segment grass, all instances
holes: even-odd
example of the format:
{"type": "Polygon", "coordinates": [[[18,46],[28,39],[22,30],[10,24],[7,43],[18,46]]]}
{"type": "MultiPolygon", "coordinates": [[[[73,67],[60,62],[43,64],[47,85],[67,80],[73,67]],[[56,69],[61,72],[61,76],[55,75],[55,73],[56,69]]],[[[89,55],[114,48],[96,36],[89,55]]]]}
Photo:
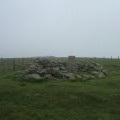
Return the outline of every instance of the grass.
{"type": "Polygon", "coordinates": [[[120,66],[118,62],[107,61],[105,62],[100,61],[98,62],[102,64],[109,70],[109,74],[106,78],[97,80],[92,80],[84,82],[79,81],[75,82],[65,81],[50,81],[37,83],[35,82],[23,82],[19,81],[16,79],[11,79],[14,74],[13,72],[5,73],[6,74],[1,73],[0,76],[0,120],[120,120],[120,66]]]}

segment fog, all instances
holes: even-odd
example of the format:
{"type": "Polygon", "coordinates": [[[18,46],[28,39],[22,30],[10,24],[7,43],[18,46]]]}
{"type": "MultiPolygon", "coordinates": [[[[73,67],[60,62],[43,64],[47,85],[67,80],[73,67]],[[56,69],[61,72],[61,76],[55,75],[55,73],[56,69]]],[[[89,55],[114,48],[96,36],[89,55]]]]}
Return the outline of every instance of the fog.
{"type": "Polygon", "coordinates": [[[66,56],[73,55],[81,57],[109,57],[111,56],[116,57],[120,55],[120,46],[119,48],[120,42],[120,0],[0,0],[0,57],[21,57],[44,56],[66,56]]]}

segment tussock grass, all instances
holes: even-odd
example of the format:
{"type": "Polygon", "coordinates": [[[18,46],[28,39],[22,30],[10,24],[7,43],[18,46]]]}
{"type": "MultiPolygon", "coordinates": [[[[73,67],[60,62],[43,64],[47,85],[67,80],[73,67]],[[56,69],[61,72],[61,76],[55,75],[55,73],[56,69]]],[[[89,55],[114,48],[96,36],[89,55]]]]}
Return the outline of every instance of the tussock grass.
{"type": "Polygon", "coordinates": [[[120,65],[117,63],[106,61],[106,64],[101,61],[101,62],[105,67],[109,69],[109,74],[106,78],[97,80],[98,79],[90,80],[89,80],[85,82],[76,80],[76,82],[64,81],[58,81],[34,82],[25,82],[17,80],[17,78],[13,79],[13,77],[15,73],[14,72],[10,72],[5,74],[0,74],[0,120],[120,120],[120,65]]]}

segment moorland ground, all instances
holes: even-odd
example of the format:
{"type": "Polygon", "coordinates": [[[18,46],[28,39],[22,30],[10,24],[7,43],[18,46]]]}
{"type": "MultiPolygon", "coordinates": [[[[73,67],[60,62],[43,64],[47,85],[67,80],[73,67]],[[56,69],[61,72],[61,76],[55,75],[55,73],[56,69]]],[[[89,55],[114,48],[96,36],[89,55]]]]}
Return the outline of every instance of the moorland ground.
{"type": "Polygon", "coordinates": [[[77,81],[53,81],[31,82],[27,82],[19,81],[16,77],[16,79],[13,77],[16,71],[2,72],[0,72],[0,120],[120,120],[120,61],[118,60],[112,60],[108,59],[104,60],[101,60],[103,59],[95,61],[103,65],[109,72],[108,76],[106,78],[83,81],[75,80],[77,81]]]}

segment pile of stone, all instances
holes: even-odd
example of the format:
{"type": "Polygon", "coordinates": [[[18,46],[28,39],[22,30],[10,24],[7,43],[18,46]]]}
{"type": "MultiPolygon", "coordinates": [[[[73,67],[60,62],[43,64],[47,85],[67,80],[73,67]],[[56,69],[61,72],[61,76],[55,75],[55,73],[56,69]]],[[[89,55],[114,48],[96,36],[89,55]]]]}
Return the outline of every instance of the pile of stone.
{"type": "Polygon", "coordinates": [[[102,78],[107,76],[108,75],[108,71],[101,66],[100,64],[96,63],[83,64],[77,63],[79,64],[76,64],[77,71],[82,74],[80,75],[83,76],[83,80],[85,78],[91,79],[92,78],[102,78]]]}
{"type": "Polygon", "coordinates": [[[35,79],[37,80],[42,79],[50,79],[48,80],[52,79],[50,80],[57,79],[55,80],[60,79],[75,79],[75,77],[72,73],[68,73],[66,69],[66,64],[61,62],[56,62],[50,61],[47,59],[37,59],[34,64],[33,64],[29,66],[23,71],[22,72],[22,78],[26,79],[24,80],[35,79]]]}
{"type": "Polygon", "coordinates": [[[73,64],[74,66],[70,66],[71,64],[70,62],[66,63],[68,62],[54,62],[47,59],[38,59],[36,60],[35,60],[34,64],[30,65],[23,71],[22,72],[22,79],[27,80],[33,79],[38,80],[65,80],[69,79],[70,80],[79,79],[84,80],[96,78],[102,78],[106,76],[107,75],[107,71],[100,65],[96,63],[85,64],[75,63],[73,64]],[[72,67],[73,67],[73,71],[71,71],[72,67]]]}

